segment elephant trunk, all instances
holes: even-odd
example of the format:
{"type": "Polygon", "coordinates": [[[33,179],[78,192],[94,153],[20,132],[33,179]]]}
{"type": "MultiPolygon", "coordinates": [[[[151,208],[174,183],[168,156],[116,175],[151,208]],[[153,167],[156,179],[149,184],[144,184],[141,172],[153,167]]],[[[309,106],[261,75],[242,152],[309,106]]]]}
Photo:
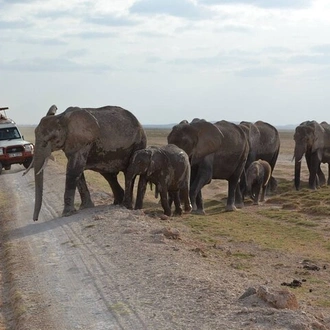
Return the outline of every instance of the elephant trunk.
{"type": "Polygon", "coordinates": [[[302,158],[305,152],[306,151],[304,146],[302,145],[296,144],[294,152],[295,166],[295,172],[294,181],[296,190],[299,190],[300,186],[300,180],[301,164],[302,158]]]}
{"type": "Polygon", "coordinates": [[[295,163],[295,175],[294,179],[295,185],[296,190],[299,190],[300,186],[300,179],[301,165],[301,161],[298,161],[296,158],[295,163]]]}
{"type": "Polygon", "coordinates": [[[41,207],[42,203],[43,189],[43,169],[46,162],[48,158],[51,154],[51,147],[49,143],[45,148],[40,147],[37,142],[36,145],[34,159],[34,165],[35,187],[35,202],[33,218],[34,221],[37,221],[41,207]]]}

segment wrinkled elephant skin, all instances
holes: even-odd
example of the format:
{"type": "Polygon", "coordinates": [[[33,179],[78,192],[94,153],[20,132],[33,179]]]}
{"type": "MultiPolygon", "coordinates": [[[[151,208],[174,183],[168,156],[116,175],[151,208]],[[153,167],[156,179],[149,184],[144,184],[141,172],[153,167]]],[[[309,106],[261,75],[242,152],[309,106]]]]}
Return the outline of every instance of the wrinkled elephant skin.
{"type": "Polygon", "coordinates": [[[260,200],[262,203],[265,199],[266,187],[271,176],[271,167],[267,161],[261,160],[253,161],[248,168],[246,172],[247,184],[247,190],[253,200],[254,204],[258,205],[260,200]]]}
{"type": "Polygon", "coordinates": [[[143,201],[146,189],[147,181],[156,185],[156,191],[160,194],[161,202],[165,215],[171,216],[171,209],[168,197],[175,202],[175,214],[181,215],[182,213],[180,198],[183,200],[185,212],[191,212],[191,205],[189,197],[190,173],[190,165],[188,155],[183,150],[172,144],[169,144],[161,147],[151,146],[147,148],[136,151],[133,156],[129,166],[127,170],[124,205],[129,208],[132,208],[133,192],[134,181],[137,175],[140,176],[138,185],[135,209],[143,209],[143,201]]]}
{"type": "Polygon", "coordinates": [[[137,150],[146,147],[146,135],[140,123],[132,113],[122,108],[114,106],[107,106],[100,108],[86,108],[70,107],[61,114],[55,115],[57,108],[54,104],[49,110],[47,116],[43,117],[35,130],[35,148],[34,161],[35,183],[35,207],[33,219],[37,221],[42,202],[43,180],[43,168],[46,161],[54,150],[63,150],[68,160],[66,174],[63,215],[67,216],[75,212],[74,203],[74,196],[77,187],[81,198],[81,208],[93,206],[83,172],[88,169],[99,172],[109,183],[114,195],[114,203],[119,204],[123,201],[124,191],[117,179],[117,174],[121,171],[125,172],[128,166],[131,155],[137,150]]]}
{"type": "MultiPolygon", "coordinates": [[[[247,170],[251,163],[260,159],[267,161],[271,167],[271,174],[273,173],[276,164],[280,149],[280,139],[278,131],[275,127],[268,123],[262,121],[258,121],[254,123],[243,121],[238,125],[245,131],[249,144],[249,152],[247,161],[245,166],[245,170],[247,170]]],[[[277,182],[275,178],[271,175],[268,186],[268,191],[274,191],[277,186],[277,182]]],[[[246,193],[246,188],[244,180],[241,180],[240,186],[243,195],[247,194],[246,193]]]]}
{"type": "Polygon", "coordinates": [[[184,121],[173,127],[168,137],[168,143],[172,143],[177,145],[181,148],[186,151],[190,158],[191,168],[190,198],[193,206],[193,211],[197,213],[204,213],[204,209],[201,190],[206,184],[210,183],[212,179],[223,179],[228,181],[228,195],[226,209],[228,211],[236,210],[236,206],[243,207],[243,202],[240,193],[240,189],[236,189],[241,175],[244,168],[248,153],[248,143],[245,135],[243,131],[238,125],[224,121],[220,121],[214,124],[201,119],[195,119],[190,123],[184,121]]]}
{"type": "MultiPolygon", "coordinates": [[[[324,174],[321,169],[321,163],[326,163],[330,164],[330,125],[325,122],[320,124],[315,121],[305,121],[296,127],[294,135],[295,146],[294,153],[295,164],[294,175],[295,188],[299,191],[300,185],[301,164],[304,154],[309,172],[309,180],[308,184],[310,189],[314,189],[325,184],[326,180],[324,174]]],[[[328,181],[329,182],[329,176],[328,181]]]]}

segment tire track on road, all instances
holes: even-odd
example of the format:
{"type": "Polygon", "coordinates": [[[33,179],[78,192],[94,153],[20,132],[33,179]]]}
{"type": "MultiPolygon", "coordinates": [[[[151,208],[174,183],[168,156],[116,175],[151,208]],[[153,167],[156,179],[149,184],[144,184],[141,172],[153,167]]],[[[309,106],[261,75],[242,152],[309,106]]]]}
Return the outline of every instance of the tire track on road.
{"type": "Polygon", "coordinates": [[[61,204],[63,192],[56,188],[52,179],[45,182],[45,189],[44,202],[39,222],[32,223],[34,187],[30,173],[23,178],[19,172],[0,177],[7,189],[14,189],[17,202],[16,219],[11,223],[9,231],[9,242],[15,250],[16,262],[16,271],[20,273],[19,268],[24,269],[24,275],[18,274],[17,284],[25,300],[24,304],[26,309],[24,319],[26,327],[22,326],[23,322],[19,322],[22,329],[32,329],[38,322],[31,323],[32,318],[36,319],[41,310],[45,319],[46,313],[51,320],[47,324],[47,329],[148,329],[142,319],[129,303],[120,290],[117,281],[120,271],[108,258],[101,258],[94,250],[101,249],[78,235],[74,228],[74,224],[80,220],[81,214],[77,214],[67,218],[57,218],[61,204]],[[24,247],[24,261],[19,250],[24,247]]]}

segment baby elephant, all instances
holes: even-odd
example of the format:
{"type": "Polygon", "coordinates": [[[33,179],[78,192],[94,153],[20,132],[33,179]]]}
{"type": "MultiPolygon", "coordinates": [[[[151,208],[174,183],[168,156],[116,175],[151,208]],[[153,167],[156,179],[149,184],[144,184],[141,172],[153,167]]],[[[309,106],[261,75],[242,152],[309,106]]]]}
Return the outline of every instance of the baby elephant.
{"type": "Polygon", "coordinates": [[[183,200],[185,212],[191,212],[191,205],[189,197],[190,173],[190,165],[188,155],[180,148],[173,144],[169,144],[161,147],[152,146],[136,151],[133,155],[126,173],[124,205],[128,208],[132,208],[133,191],[134,183],[136,176],[140,176],[138,185],[135,209],[142,209],[144,197],[148,181],[156,185],[156,191],[160,194],[161,202],[165,215],[170,216],[171,212],[168,196],[174,201],[175,207],[175,213],[181,215],[182,211],[180,200],[180,196],[183,200]]]}
{"type": "Polygon", "coordinates": [[[271,176],[271,168],[270,164],[266,161],[259,159],[259,160],[252,162],[248,168],[246,173],[247,181],[247,188],[253,201],[253,204],[259,204],[259,196],[261,191],[261,196],[260,200],[262,203],[265,199],[266,187],[271,176]]]}

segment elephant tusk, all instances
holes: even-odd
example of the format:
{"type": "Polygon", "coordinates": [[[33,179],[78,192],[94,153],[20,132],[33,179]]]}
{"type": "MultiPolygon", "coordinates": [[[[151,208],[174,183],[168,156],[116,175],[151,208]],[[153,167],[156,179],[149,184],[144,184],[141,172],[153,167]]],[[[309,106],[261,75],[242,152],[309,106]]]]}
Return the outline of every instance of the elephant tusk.
{"type": "Polygon", "coordinates": [[[26,175],[30,170],[33,166],[34,160],[34,158],[33,158],[28,168],[23,172],[22,176],[26,175]]]}
{"type": "Polygon", "coordinates": [[[44,169],[47,165],[48,161],[48,159],[47,157],[43,164],[41,168],[36,174],[37,175],[39,175],[44,169]]]}
{"type": "Polygon", "coordinates": [[[54,161],[55,161],[55,159],[53,155],[50,155],[50,156],[46,158],[41,168],[36,174],[37,175],[39,175],[44,169],[47,165],[49,160],[50,159],[54,161]]]}
{"type": "MultiPolygon", "coordinates": [[[[297,159],[297,162],[302,162],[302,158],[301,157],[298,161],[297,159]]],[[[295,157],[294,155],[291,161],[292,161],[296,158],[295,157]]]]}

